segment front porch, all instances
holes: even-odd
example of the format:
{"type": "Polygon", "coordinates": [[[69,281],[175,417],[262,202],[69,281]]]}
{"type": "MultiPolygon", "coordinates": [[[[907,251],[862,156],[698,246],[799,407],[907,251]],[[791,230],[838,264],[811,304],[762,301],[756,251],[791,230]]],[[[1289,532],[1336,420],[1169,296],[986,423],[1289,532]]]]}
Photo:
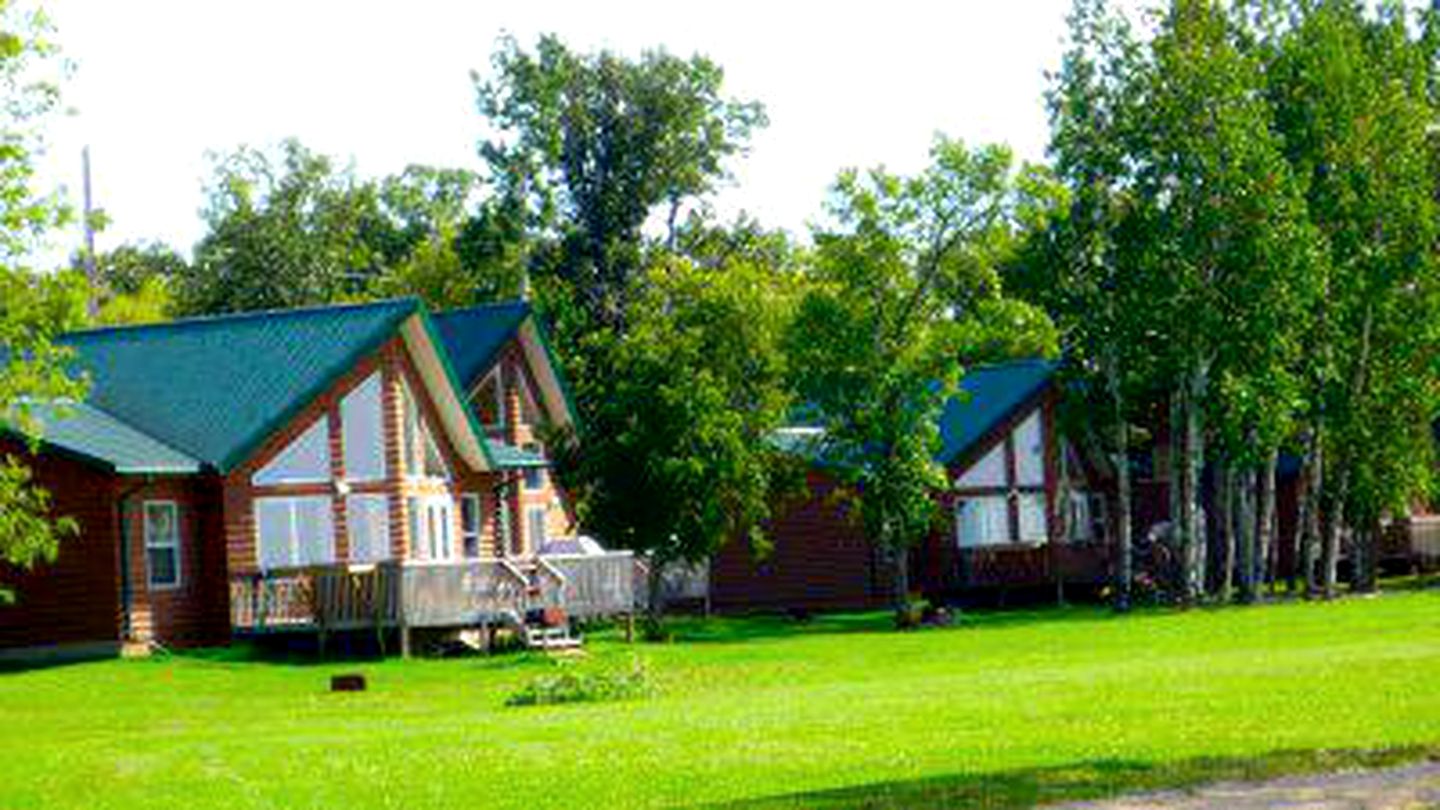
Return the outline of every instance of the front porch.
{"type": "Polygon", "coordinates": [[[231,627],[236,634],[323,633],[365,630],[399,630],[403,649],[407,648],[410,629],[491,627],[499,625],[523,626],[526,616],[535,610],[560,609],[567,617],[584,619],[631,614],[635,605],[635,561],[631,552],[609,552],[597,555],[546,555],[523,559],[471,559],[452,561],[395,560],[363,565],[339,564],[280,569],[233,576],[230,582],[231,627]]]}

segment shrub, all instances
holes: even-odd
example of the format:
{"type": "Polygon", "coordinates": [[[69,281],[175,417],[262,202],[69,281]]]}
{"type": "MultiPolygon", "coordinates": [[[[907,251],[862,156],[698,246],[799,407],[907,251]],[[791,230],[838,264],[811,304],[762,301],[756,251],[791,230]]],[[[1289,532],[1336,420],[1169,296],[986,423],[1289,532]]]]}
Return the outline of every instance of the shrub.
{"type": "Polygon", "coordinates": [[[604,702],[636,699],[649,696],[652,692],[648,671],[643,662],[636,658],[628,669],[584,671],[577,664],[555,661],[557,671],[538,676],[507,698],[506,706],[528,706],[588,702],[604,702]]]}

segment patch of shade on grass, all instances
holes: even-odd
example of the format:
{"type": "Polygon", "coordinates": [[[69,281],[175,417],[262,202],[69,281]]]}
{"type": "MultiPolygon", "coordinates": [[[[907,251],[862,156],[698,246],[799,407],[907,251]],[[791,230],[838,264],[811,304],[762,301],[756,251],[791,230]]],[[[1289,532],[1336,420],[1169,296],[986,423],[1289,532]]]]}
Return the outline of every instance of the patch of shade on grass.
{"type": "Polygon", "coordinates": [[[777,618],[679,620],[674,643],[630,646],[609,634],[591,635],[589,668],[617,670],[642,659],[652,693],[646,700],[506,708],[505,699],[554,667],[527,655],[464,659],[297,664],[253,658],[237,651],[88,664],[0,674],[0,807],[619,807],[712,804],[812,807],[1022,806],[1039,799],[1087,798],[1120,791],[1430,755],[1440,732],[1440,593],[1416,591],[1376,599],[1117,616],[1089,608],[969,615],[954,628],[892,633],[883,614],[815,618],[803,624],[777,618]],[[363,671],[370,684],[365,693],[330,694],[330,674],[363,671]]]}

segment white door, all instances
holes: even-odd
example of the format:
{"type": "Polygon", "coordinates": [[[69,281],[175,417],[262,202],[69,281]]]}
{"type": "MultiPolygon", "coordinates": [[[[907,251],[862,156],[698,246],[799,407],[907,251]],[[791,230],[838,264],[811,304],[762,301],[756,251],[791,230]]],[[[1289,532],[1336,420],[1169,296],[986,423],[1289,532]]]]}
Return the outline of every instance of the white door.
{"type": "Polygon", "coordinates": [[[453,499],[447,496],[410,497],[410,520],[412,540],[412,556],[425,560],[448,560],[454,557],[453,529],[454,513],[453,499]]]}

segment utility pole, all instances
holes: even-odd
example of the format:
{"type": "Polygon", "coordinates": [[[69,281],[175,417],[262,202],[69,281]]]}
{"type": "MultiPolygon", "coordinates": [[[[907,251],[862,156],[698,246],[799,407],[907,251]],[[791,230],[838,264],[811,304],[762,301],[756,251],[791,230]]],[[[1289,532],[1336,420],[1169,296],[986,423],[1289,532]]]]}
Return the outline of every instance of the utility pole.
{"type": "Polygon", "coordinates": [[[91,178],[90,151],[87,144],[82,150],[83,202],[83,224],[85,244],[85,272],[88,285],[87,304],[87,313],[92,321],[98,316],[98,279],[93,222],[93,208],[91,178]]]}

